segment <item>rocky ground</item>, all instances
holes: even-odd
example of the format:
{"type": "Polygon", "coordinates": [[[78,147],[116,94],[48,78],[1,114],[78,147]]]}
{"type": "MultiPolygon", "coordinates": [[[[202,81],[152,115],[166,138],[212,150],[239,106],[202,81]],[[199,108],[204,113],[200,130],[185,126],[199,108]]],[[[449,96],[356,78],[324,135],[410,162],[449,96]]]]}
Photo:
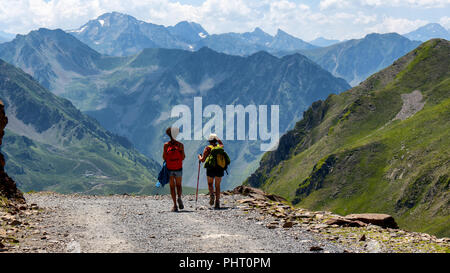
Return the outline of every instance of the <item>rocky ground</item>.
{"type": "Polygon", "coordinates": [[[171,212],[171,196],[131,196],[125,195],[103,196],[64,195],[52,193],[41,193],[25,194],[27,204],[22,204],[15,210],[5,210],[0,213],[1,224],[0,231],[0,251],[7,252],[147,252],[155,253],[218,252],[230,253],[265,252],[271,253],[328,252],[332,253],[353,252],[449,252],[450,244],[447,238],[440,239],[426,234],[414,233],[392,228],[384,228],[354,219],[350,220],[327,212],[313,212],[302,209],[294,209],[277,197],[258,192],[245,191],[225,192],[220,210],[212,210],[208,204],[209,198],[205,195],[199,195],[197,206],[193,195],[184,196],[185,209],[177,213],[171,212]]]}

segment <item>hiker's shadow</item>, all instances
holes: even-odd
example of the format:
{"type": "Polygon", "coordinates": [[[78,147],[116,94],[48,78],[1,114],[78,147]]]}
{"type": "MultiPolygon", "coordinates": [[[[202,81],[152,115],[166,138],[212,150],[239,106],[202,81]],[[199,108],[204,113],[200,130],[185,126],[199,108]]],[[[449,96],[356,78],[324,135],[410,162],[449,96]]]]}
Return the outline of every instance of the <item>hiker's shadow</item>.
{"type": "Polygon", "coordinates": [[[161,211],[158,213],[189,213],[205,211],[222,211],[235,209],[232,207],[222,206],[224,207],[216,208],[211,208],[191,209],[187,209],[179,210],[175,212],[169,211],[161,211]]]}
{"type": "Polygon", "coordinates": [[[208,210],[212,210],[215,211],[213,210],[218,211],[227,210],[231,210],[232,208],[233,207],[222,206],[224,207],[216,208],[208,208],[208,210]]]}
{"type": "Polygon", "coordinates": [[[193,210],[180,210],[175,213],[191,213],[196,211],[193,210]]]}
{"type": "Polygon", "coordinates": [[[157,212],[160,213],[176,213],[174,214],[179,213],[192,213],[196,211],[194,210],[179,210],[175,212],[168,210],[164,210],[157,212]]]}

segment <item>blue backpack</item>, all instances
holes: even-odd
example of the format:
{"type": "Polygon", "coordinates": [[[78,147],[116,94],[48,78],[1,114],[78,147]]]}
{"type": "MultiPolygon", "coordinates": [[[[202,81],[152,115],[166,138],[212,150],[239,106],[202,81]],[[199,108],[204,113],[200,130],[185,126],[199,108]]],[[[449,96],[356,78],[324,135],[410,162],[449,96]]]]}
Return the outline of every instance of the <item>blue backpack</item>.
{"type": "Polygon", "coordinates": [[[168,169],[166,165],[166,163],[164,160],[162,168],[158,176],[158,182],[156,183],[156,187],[164,187],[165,185],[165,184],[169,183],[169,173],[168,169]]]}

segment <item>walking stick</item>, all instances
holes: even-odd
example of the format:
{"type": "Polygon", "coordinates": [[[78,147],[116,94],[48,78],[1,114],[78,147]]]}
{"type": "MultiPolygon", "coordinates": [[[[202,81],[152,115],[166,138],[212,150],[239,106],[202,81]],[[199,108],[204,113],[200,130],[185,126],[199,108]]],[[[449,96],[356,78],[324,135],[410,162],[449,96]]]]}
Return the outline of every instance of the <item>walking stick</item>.
{"type": "Polygon", "coordinates": [[[195,206],[197,210],[198,191],[199,187],[199,180],[200,170],[200,166],[201,162],[199,160],[198,169],[198,173],[197,182],[196,197],[196,204],[195,206]]]}

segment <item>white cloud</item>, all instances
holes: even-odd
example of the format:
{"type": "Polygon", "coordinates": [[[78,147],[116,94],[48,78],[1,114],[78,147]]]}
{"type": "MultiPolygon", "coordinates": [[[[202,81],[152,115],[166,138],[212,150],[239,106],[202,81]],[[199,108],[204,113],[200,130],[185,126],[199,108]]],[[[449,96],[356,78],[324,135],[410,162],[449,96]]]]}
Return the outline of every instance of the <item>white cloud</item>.
{"type": "Polygon", "coordinates": [[[10,1],[0,1],[0,19],[1,25],[6,31],[16,33],[25,33],[33,29],[40,27],[63,28],[84,22],[92,18],[101,13],[98,1],[89,1],[83,0],[79,1],[73,0],[49,1],[39,0],[20,0],[10,1]]]}
{"type": "Polygon", "coordinates": [[[333,16],[334,18],[342,20],[352,19],[356,16],[354,14],[343,12],[338,12],[340,13],[335,13],[333,16]]]}
{"type": "Polygon", "coordinates": [[[441,18],[440,17],[439,23],[444,27],[450,30],[450,17],[446,16],[445,16],[441,18]]]}
{"type": "Polygon", "coordinates": [[[410,7],[433,8],[439,8],[444,7],[450,3],[450,0],[363,0],[361,1],[357,1],[355,2],[359,2],[364,5],[374,6],[399,7],[410,7]]]}
{"type": "Polygon", "coordinates": [[[354,21],[355,24],[368,24],[376,22],[378,17],[377,16],[376,14],[371,15],[367,15],[359,11],[354,21]]]}
{"type": "Polygon", "coordinates": [[[322,10],[324,10],[332,7],[339,8],[343,8],[349,6],[350,4],[348,1],[344,0],[321,0],[319,4],[319,8],[322,10]]]}
{"type": "MultiPolygon", "coordinates": [[[[182,20],[188,20],[193,21],[201,18],[202,12],[207,13],[210,6],[212,5],[220,8],[222,13],[238,12],[241,14],[244,12],[251,12],[247,9],[235,9],[230,10],[230,7],[235,7],[235,5],[221,6],[217,4],[221,1],[211,0],[205,1],[200,9],[194,6],[166,0],[148,0],[144,1],[138,0],[52,0],[48,1],[42,0],[0,0],[0,25],[5,31],[17,33],[26,33],[33,29],[41,27],[70,29],[79,27],[86,22],[99,16],[104,13],[114,11],[129,14],[139,19],[155,23],[164,24],[174,24],[182,20]]],[[[234,0],[228,2],[232,4],[240,1],[234,0]]]]}
{"type": "Polygon", "coordinates": [[[343,8],[363,6],[388,7],[405,7],[428,8],[440,8],[444,7],[449,4],[450,4],[450,0],[321,0],[319,4],[319,9],[324,10],[330,8],[343,8]]]}
{"type": "Polygon", "coordinates": [[[77,29],[88,21],[96,18],[104,13],[115,11],[131,15],[143,21],[165,25],[173,25],[183,20],[193,21],[199,23],[210,33],[239,32],[251,31],[256,27],[260,27],[265,31],[273,34],[280,28],[293,35],[306,40],[314,38],[320,35],[329,38],[345,39],[362,36],[368,32],[408,32],[428,22],[438,22],[449,27],[449,17],[441,12],[435,20],[420,17],[414,18],[414,14],[405,14],[406,18],[398,18],[390,13],[391,7],[408,7],[409,12],[413,6],[417,9],[439,7],[448,7],[450,0],[335,0],[308,1],[290,0],[204,0],[198,5],[186,0],[37,0],[0,0],[0,30],[23,34],[40,27],[70,29],[77,29]]]}
{"type": "Polygon", "coordinates": [[[373,26],[366,28],[366,31],[370,32],[385,33],[395,32],[403,34],[414,30],[421,26],[425,25],[430,22],[423,20],[411,20],[403,18],[385,17],[382,22],[373,26]]]}
{"type": "Polygon", "coordinates": [[[292,19],[294,14],[309,12],[309,6],[302,4],[297,4],[292,1],[284,0],[271,1],[267,0],[258,1],[240,0],[206,0],[199,5],[185,4],[168,0],[52,0],[48,1],[42,0],[0,0],[0,29],[8,32],[25,34],[32,30],[40,27],[70,29],[77,29],[85,23],[107,12],[115,11],[131,15],[141,20],[157,24],[168,25],[173,25],[183,20],[194,21],[203,25],[210,33],[235,32],[242,32],[261,25],[261,19],[265,17],[276,18],[272,13],[280,17],[280,22],[288,17],[292,19]]]}

